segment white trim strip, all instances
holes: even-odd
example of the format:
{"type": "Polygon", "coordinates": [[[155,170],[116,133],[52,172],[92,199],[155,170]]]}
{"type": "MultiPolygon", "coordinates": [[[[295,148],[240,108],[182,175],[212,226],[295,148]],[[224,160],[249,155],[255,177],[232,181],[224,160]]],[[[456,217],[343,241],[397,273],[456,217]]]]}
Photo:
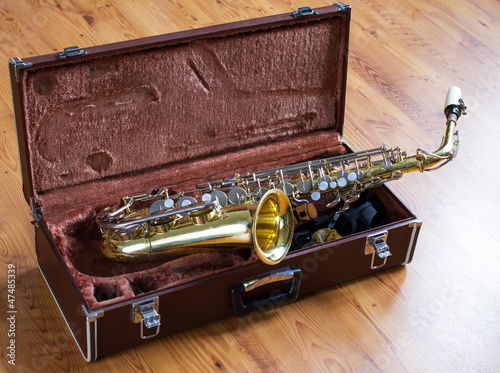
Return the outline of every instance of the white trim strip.
{"type": "Polygon", "coordinates": [[[422,225],[422,221],[417,217],[414,221],[410,222],[408,226],[413,227],[410,239],[406,257],[404,262],[401,264],[404,265],[408,264],[411,255],[412,249],[413,248],[415,244],[417,228],[418,228],[422,225]]]}

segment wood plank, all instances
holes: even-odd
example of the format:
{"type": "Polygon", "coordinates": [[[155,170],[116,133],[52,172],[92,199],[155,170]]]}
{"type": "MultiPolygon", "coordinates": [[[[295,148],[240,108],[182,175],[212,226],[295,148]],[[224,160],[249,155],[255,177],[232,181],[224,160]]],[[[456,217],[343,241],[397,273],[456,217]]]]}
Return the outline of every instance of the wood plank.
{"type": "MultiPolygon", "coordinates": [[[[411,155],[418,149],[435,150],[444,131],[442,108],[448,86],[460,85],[470,113],[459,121],[462,145],[455,161],[437,172],[409,175],[389,186],[424,222],[413,262],[405,267],[391,269],[316,292],[282,308],[242,319],[230,318],[105,357],[90,365],[84,362],[36,265],[30,212],[22,195],[8,69],[0,69],[0,215],[1,317],[0,341],[2,366],[8,369],[7,304],[7,264],[16,265],[16,363],[18,371],[266,371],[387,371],[405,372],[443,371],[500,372],[500,291],[498,225],[500,175],[496,171],[496,154],[500,138],[497,115],[500,111],[500,1],[488,0],[480,2],[454,1],[388,1],[367,2],[351,1],[352,13],[347,98],[344,137],[357,151],[380,145],[399,146],[411,155]]],[[[46,1],[7,0],[0,3],[0,54],[5,64],[10,57],[27,57],[59,51],[70,45],[85,47],[292,11],[305,4],[296,0],[172,1],[46,1]]],[[[327,1],[311,0],[306,4],[313,7],[331,5],[327,1]]]]}

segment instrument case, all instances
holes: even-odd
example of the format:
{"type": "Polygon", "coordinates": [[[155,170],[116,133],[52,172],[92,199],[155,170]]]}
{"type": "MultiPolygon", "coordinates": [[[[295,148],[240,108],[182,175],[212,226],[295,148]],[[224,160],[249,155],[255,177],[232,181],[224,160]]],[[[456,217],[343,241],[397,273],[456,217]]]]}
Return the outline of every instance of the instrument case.
{"type": "MultiPolygon", "coordinates": [[[[350,10],[348,5],[340,3],[319,9],[301,8],[296,12],[83,49],[74,46],[58,53],[24,59],[14,58],[9,62],[20,153],[24,195],[33,212],[38,265],[86,361],[104,355],[226,317],[242,316],[291,302],[301,295],[350,279],[411,262],[421,222],[385,185],[370,190],[362,199],[375,197],[386,209],[383,225],[334,240],[290,251],[283,261],[273,267],[262,263],[256,256],[230,252],[197,253],[175,259],[139,264],[118,263],[103,257],[98,247],[99,230],[95,222],[96,213],[126,197],[164,186],[182,192],[206,181],[352,152],[342,139],[346,88],[350,10]],[[380,249],[390,251],[391,256],[379,257],[380,249]]],[[[323,212],[329,196],[323,196],[318,211],[323,212]]]]}

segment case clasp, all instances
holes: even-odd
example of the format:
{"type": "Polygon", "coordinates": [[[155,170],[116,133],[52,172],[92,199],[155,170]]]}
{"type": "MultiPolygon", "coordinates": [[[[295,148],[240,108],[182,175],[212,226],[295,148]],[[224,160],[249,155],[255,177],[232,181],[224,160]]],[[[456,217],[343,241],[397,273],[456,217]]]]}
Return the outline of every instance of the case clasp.
{"type": "Polygon", "coordinates": [[[291,15],[295,18],[313,15],[317,14],[316,10],[315,12],[311,7],[301,7],[296,11],[294,11],[291,15]]]}
{"type": "Polygon", "coordinates": [[[58,53],[57,56],[58,59],[65,59],[71,57],[81,56],[82,55],[86,55],[87,53],[84,49],[80,48],[77,46],[74,46],[70,47],[64,48],[64,51],[58,53]]]}
{"type": "Polygon", "coordinates": [[[159,334],[161,322],[160,321],[161,317],[158,313],[159,303],[159,299],[160,298],[156,297],[145,301],[137,302],[132,304],[132,319],[134,323],[140,323],[141,325],[140,333],[141,339],[146,339],[151,338],[159,334]],[[155,332],[153,334],[145,335],[144,332],[144,325],[147,329],[156,328],[155,332]]]}
{"type": "Polygon", "coordinates": [[[387,261],[387,257],[392,255],[387,244],[388,231],[384,231],[373,235],[367,236],[365,243],[365,255],[372,255],[371,265],[371,269],[376,269],[381,267],[385,265],[387,261]],[[375,264],[375,253],[381,259],[384,261],[380,264],[375,264]]]}

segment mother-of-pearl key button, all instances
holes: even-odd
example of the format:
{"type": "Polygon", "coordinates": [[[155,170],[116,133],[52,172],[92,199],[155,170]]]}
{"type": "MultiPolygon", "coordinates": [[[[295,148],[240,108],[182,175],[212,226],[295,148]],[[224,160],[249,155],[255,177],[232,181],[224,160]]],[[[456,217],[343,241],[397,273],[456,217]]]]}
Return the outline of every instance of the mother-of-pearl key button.
{"type": "Polygon", "coordinates": [[[355,181],[357,178],[357,176],[355,172],[349,172],[347,176],[347,179],[351,182],[355,181]]]}
{"type": "Polygon", "coordinates": [[[319,200],[321,196],[320,192],[316,191],[314,191],[311,195],[311,199],[315,201],[318,201],[319,200]]]}
{"type": "Polygon", "coordinates": [[[321,181],[318,185],[318,188],[322,191],[326,191],[328,188],[329,184],[325,181],[321,181]]]}
{"type": "Polygon", "coordinates": [[[336,176],[338,186],[342,188],[346,186],[347,184],[347,180],[345,177],[347,176],[347,172],[343,171],[341,171],[337,173],[336,176]]]}
{"type": "Polygon", "coordinates": [[[337,177],[337,182],[339,187],[341,187],[341,188],[346,186],[347,184],[347,180],[343,177],[337,177]]]}
{"type": "Polygon", "coordinates": [[[330,183],[334,180],[328,175],[325,175],[325,176],[318,179],[318,188],[322,191],[326,191],[329,187],[330,183]]]}
{"type": "Polygon", "coordinates": [[[184,207],[197,203],[197,201],[194,197],[190,196],[184,196],[179,199],[177,203],[177,207],[184,207]]]}

